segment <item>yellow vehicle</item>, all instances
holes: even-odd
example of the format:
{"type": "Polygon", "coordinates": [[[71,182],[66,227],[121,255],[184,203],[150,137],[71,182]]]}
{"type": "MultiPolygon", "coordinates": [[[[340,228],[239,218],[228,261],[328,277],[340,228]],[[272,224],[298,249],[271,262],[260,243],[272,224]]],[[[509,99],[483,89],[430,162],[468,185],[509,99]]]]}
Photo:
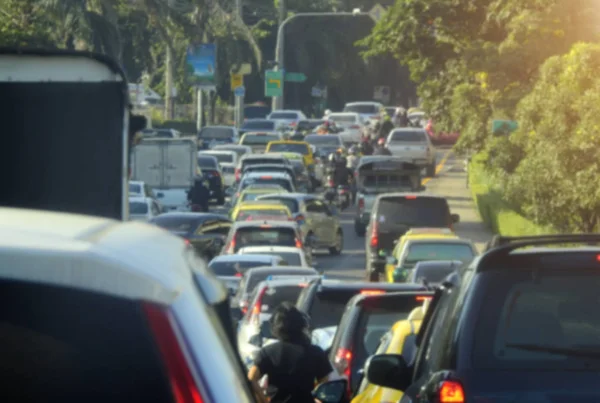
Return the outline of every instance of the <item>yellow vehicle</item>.
{"type": "Polygon", "coordinates": [[[429,239],[433,240],[442,239],[460,239],[457,235],[448,228],[413,228],[400,237],[397,242],[390,257],[388,257],[388,261],[385,266],[385,277],[387,282],[394,283],[394,273],[397,268],[397,264],[401,259],[401,254],[408,241],[416,239],[420,239],[425,240],[429,239]]]}
{"type": "Polygon", "coordinates": [[[270,152],[275,153],[283,153],[288,152],[301,154],[303,156],[306,167],[310,170],[315,164],[313,156],[312,150],[309,143],[302,141],[272,141],[267,144],[265,152],[268,153],[270,152]]]}
{"type": "Polygon", "coordinates": [[[292,215],[288,207],[278,201],[272,200],[257,200],[253,201],[241,202],[231,213],[232,220],[237,221],[270,220],[275,220],[288,221],[292,219],[292,215]]]}
{"type": "Polygon", "coordinates": [[[258,196],[266,195],[270,194],[274,194],[289,193],[286,189],[281,186],[271,184],[267,185],[262,184],[260,185],[251,185],[244,189],[238,197],[236,197],[234,202],[230,211],[233,212],[238,205],[243,202],[251,201],[256,200],[258,196]]]}
{"type": "MultiPolygon", "coordinates": [[[[409,362],[416,352],[415,338],[420,328],[424,315],[430,300],[426,300],[423,306],[414,309],[410,314],[406,320],[399,321],[394,324],[389,332],[382,337],[380,344],[375,354],[400,354],[409,362]]],[[[402,398],[403,392],[395,389],[382,387],[377,385],[370,384],[364,377],[357,392],[351,403],[393,403],[398,402],[402,398]]]]}

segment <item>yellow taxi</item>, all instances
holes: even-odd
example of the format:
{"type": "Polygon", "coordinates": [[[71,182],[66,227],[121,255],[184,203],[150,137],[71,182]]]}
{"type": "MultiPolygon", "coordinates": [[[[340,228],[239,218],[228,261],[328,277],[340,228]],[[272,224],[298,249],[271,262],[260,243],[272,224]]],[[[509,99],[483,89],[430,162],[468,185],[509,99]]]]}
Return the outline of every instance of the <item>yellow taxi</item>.
{"type": "Polygon", "coordinates": [[[309,143],[302,141],[293,141],[290,140],[286,141],[272,141],[268,143],[265,152],[268,153],[270,152],[275,153],[284,153],[288,152],[301,154],[303,156],[306,167],[310,170],[314,165],[314,159],[313,155],[312,150],[309,143]]]}
{"type": "Polygon", "coordinates": [[[392,252],[391,256],[389,256],[385,266],[385,275],[386,281],[392,283],[396,282],[394,276],[398,263],[401,259],[401,254],[404,248],[409,241],[417,239],[421,240],[425,240],[429,239],[433,240],[442,239],[460,239],[453,231],[447,228],[413,228],[408,231],[402,236],[398,240],[392,252]]]}
{"type": "Polygon", "coordinates": [[[274,185],[263,186],[257,185],[251,185],[244,189],[241,193],[236,199],[231,211],[233,211],[237,208],[240,203],[250,201],[254,201],[260,196],[269,194],[273,194],[288,193],[287,189],[280,186],[274,185]]]}
{"type": "Polygon", "coordinates": [[[292,220],[292,215],[288,207],[278,201],[272,200],[257,200],[251,201],[242,202],[232,211],[231,216],[232,220],[237,221],[271,220],[286,221],[292,220]]]}
{"type": "MultiPolygon", "coordinates": [[[[380,344],[375,354],[399,354],[403,356],[407,362],[410,362],[416,353],[415,339],[422,323],[423,318],[430,301],[428,297],[424,297],[424,302],[423,306],[415,308],[410,314],[407,319],[396,322],[388,333],[382,337],[380,344]]],[[[393,389],[371,384],[364,378],[351,403],[392,403],[399,402],[404,392],[393,389]]]]}

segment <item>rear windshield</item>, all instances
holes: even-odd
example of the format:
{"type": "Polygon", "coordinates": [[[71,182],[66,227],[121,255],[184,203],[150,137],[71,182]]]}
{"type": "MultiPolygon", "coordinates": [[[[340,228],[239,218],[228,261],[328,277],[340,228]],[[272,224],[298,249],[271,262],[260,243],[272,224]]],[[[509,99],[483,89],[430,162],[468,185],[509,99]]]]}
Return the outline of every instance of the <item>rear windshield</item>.
{"type": "Polygon", "coordinates": [[[204,157],[200,156],[197,160],[199,168],[217,168],[218,165],[216,160],[211,157],[204,157]]]}
{"type": "Polygon", "coordinates": [[[235,167],[231,166],[223,166],[222,169],[223,173],[228,174],[234,174],[235,172],[235,167]]]}
{"type": "Polygon", "coordinates": [[[288,216],[287,211],[283,209],[243,209],[237,216],[237,220],[242,221],[255,219],[268,216],[274,219],[287,220],[288,216]]]}
{"type": "Polygon", "coordinates": [[[447,276],[456,271],[456,267],[447,265],[441,265],[437,266],[427,266],[426,268],[422,268],[416,267],[413,276],[413,282],[420,283],[424,280],[430,283],[441,283],[445,280],[447,276]]]}
{"type": "Polygon", "coordinates": [[[311,305],[309,315],[311,319],[311,326],[314,331],[314,329],[337,326],[345,310],[346,303],[355,295],[360,291],[356,290],[326,290],[324,291],[318,292],[311,305]]]}
{"type": "Polygon", "coordinates": [[[250,185],[269,184],[275,184],[281,186],[289,192],[293,192],[293,189],[289,180],[282,178],[249,178],[244,180],[241,189],[244,189],[250,185]]]}
{"type": "Polygon", "coordinates": [[[275,193],[279,190],[275,189],[271,190],[273,191],[261,192],[252,192],[244,193],[241,200],[244,201],[252,201],[257,199],[257,197],[270,193],[275,193]]]}
{"type": "Polygon", "coordinates": [[[245,134],[243,140],[240,144],[247,145],[266,145],[272,141],[276,141],[280,139],[278,135],[262,134],[245,134]]]}
{"type": "Polygon", "coordinates": [[[129,193],[132,194],[142,194],[142,186],[138,184],[131,184],[130,182],[129,187],[129,193]]]}
{"type": "Polygon", "coordinates": [[[150,222],[160,227],[170,231],[179,232],[190,232],[196,229],[199,223],[197,220],[187,217],[172,217],[168,215],[162,215],[155,217],[150,222]]]}
{"type": "Polygon", "coordinates": [[[591,371],[600,369],[600,360],[596,359],[600,348],[600,304],[598,267],[591,267],[589,271],[575,269],[555,271],[547,270],[528,270],[508,266],[505,270],[487,273],[489,286],[486,290],[485,298],[481,299],[479,311],[486,313],[479,316],[475,330],[472,357],[473,367],[483,369],[565,371],[570,370],[591,371]]]}
{"type": "Polygon", "coordinates": [[[450,214],[448,205],[445,199],[440,198],[418,197],[412,199],[404,197],[397,197],[395,198],[387,197],[381,199],[377,209],[377,214],[376,219],[380,226],[393,226],[395,223],[415,227],[447,227],[450,222],[450,214]]]}
{"type": "Polygon", "coordinates": [[[302,261],[299,253],[289,252],[278,252],[273,254],[279,256],[285,261],[287,265],[292,266],[303,266],[303,262],[302,261]]]}
{"type": "Polygon", "coordinates": [[[392,133],[392,136],[389,142],[426,142],[426,133],[423,131],[396,131],[392,133]]]}
{"type": "Polygon", "coordinates": [[[268,262],[260,261],[242,261],[226,262],[223,261],[219,262],[213,262],[209,264],[209,269],[211,269],[215,275],[220,276],[234,276],[238,274],[238,273],[242,273],[249,269],[266,265],[270,264],[268,262]]]}
{"type": "Polygon", "coordinates": [[[354,105],[349,105],[345,107],[343,111],[346,112],[351,112],[363,114],[377,114],[379,111],[377,106],[369,104],[356,104],[354,105]]]}
{"type": "Polygon", "coordinates": [[[289,209],[292,214],[294,214],[298,212],[299,208],[298,202],[294,199],[282,197],[270,196],[269,197],[265,197],[260,200],[266,199],[264,200],[276,200],[280,202],[285,205],[289,209]]]}
{"type": "Polygon", "coordinates": [[[252,159],[247,159],[242,162],[242,170],[248,166],[253,165],[274,164],[284,164],[286,160],[274,158],[250,158],[252,159]]]}
{"type": "Polygon", "coordinates": [[[299,122],[296,128],[296,130],[311,130],[322,124],[322,121],[308,121],[304,120],[299,122]]]}
{"type": "Polygon", "coordinates": [[[316,271],[305,270],[299,269],[283,269],[279,268],[277,269],[273,269],[273,271],[262,271],[259,273],[253,273],[248,279],[246,285],[246,292],[250,294],[254,291],[255,287],[261,282],[266,280],[270,276],[288,276],[293,275],[304,276],[310,276],[317,275],[316,271]]]}
{"type": "Polygon", "coordinates": [[[224,140],[233,138],[234,134],[233,129],[229,128],[209,127],[205,127],[199,132],[198,137],[205,140],[208,139],[213,139],[224,140]]]}
{"type": "Polygon", "coordinates": [[[146,214],[148,211],[148,206],[146,203],[140,202],[129,202],[129,213],[132,214],[146,214]]]}
{"type": "Polygon", "coordinates": [[[272,144],[269,148],[269,152],[276,152],[280,153],[285,152],[291,152],[306,155],[309,153],[309,146],[305,144],[283,143],[278,143],[276,144],[272,144]]]}
{"type": "Polygon", "coordinates": [[[139,301],[72,289],[27,283],[0,281],[0,303],[3,308],[0,315],[0,332],[2,336],[0,374],[3,382],[2,395],[11,397],[6,401],[18,402],[33,401],[58,402],[95,401],[118,402],[143,401],[148,402],[173,400],[171,389],[145,316],[139,301]]]}
{"type": "Polygon", "coordinates": [[[292,120],[294,120],[298,118],[298,115],[295,113],[275,113],[275,112],[271,114],[269,118],[272,119],[292,120]]]}
{"type": "Polygon", "coordinates": [[[355,123],[357,119],[355,115],[330,115],[329,114],[328,119],[338,123],[355,123]]]}
{"type": "Polygon", "coordinates": [[[261,246],[265,245],[270,246],[296,246],[296,232],[293,228],[271,227],[266,228],[258,225],[254,227],[239,228],[236,233],[235,238],[235,244],[236,252],[241,248],[247,246],[261,246]]]}
{"type": "Polygon", "coordinates": [[[205,154],[216,158],[219,164],[226,163],[233,163],[234,159],[232,154],[226,154],[216,153],[214,154],[210,153],[205,154]]]}
{"type": "Polygon", "coordinates": [[[246,106],[244,109],[244,117],[247,119],[263,119],[267,117],[271,111],[270,107],[264,106],[246,106]]]}
{"type": "Polygon", "coordinates": [[[417,263],[422,261],[459,260],[465,263],[470,262],[474,256],[471,246],[467,244],[457,243],[435,243],[421,243],[410,245],[403,266],[407,266],[412,267],[417,263]]]}
{"type": "Polygon", "coordinates": [[[341,145],[340,137],[336,136],[324,135],[314,135],[316,136],[305,137],[305,141],[309,143],[309,144],[318,145],[326,145],[337,146],[341,145]]]}
{"type": "Polygon", "coordinates": [[[275,129],[276,122],[268,120],[258,120],[254,121],[250,120],[250,121],[245,122],[242,127],[242,130],[247,130],[245,131],[254,130],[268,130],[270,131],[275,129]]]}
{"type": "MultiPolygon", "coordinates": [[[[295,303],[303,289],[300,285],[289,285],[283,286],[277,285],[279,286],[266,286],[267,288],[260,298],[260,314],[272,314],[278,306],[285,302],[295,303]]],[[[259,296],[258,291],[253,299],[252,304],[256,304],[259,296]]]]}

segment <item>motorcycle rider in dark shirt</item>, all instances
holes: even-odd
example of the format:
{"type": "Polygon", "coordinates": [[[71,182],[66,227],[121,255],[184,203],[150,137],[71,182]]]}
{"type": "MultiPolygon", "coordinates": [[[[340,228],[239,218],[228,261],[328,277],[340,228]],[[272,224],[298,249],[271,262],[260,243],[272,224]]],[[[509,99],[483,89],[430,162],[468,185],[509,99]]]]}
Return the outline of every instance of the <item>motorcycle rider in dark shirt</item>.
{"type": "Polygon", "coordinates": [[[196,178],[193,186],[188,193],[188,200],[191,205],[191,211],[196,211],[209,212],[209,206],[210,192],[208,188],[204,182],[204,178],[196,178]]]}

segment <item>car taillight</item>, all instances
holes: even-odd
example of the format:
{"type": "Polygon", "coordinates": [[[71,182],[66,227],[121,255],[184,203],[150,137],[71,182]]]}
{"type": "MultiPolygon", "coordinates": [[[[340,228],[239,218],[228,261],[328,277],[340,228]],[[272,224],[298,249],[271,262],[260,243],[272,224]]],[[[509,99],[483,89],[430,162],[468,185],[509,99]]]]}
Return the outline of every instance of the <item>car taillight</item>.
{"type": "Polygon", "coordinates": [[[297,238],[296,238],[295,242],[295,246],[298,248],[303,248],[303,244],[301,240],[297,238]]]}
{"type": "Polygon", "coordinates": [[[239,181],[240,180],[241,170],[240,168],[236,168],[235,171],[235,177],[236,181],[239,181]]]}
{"type": "Polygon", "coordinates": [[[345,348],[339,348],[337,352],[334,360],[334,364],[339,373],[344,375],[348,380],[348,391],[347,389],[348,396],[351,396],[350,384],[351,384],[350,380],[351,372],[352,355],[352,351],[345,348]]]}
{"type": "Polygon", "coordinates": [[[362,290],[361,289],[360,294],[365,295],[380,295],[385,293],[384,291],[380,290],[362,290]]]}
{"type": "Polygon", "coordinates": [[[451,381],[443,381],[440,387],[439,392],[439,403],[465,403],[465,398],[464,391],[462,386],[459,382],[451,381]]]}
{"type": "Polygon", "coordinates": [[[378,247],[378,223],[376,222],[374,222],[372,228],[370,244],[371,248],[373,248],[377,249],[378,247]]]}
{"type": "Polygon", "coordinates": [[[191,243],[188,239],[184,239],[184,242],[186,245],[187,246],[191,245],[191,243]]]}
{"type": "Polygon", "coordinates": [[[365,202],[363,198],[359,198],[358,203],[358,208],[359,210],[363,210],[365,206],[365,202]]]}
{"type": "Polygon", "coordinates": [[[433,298],[430,296],[417,296],[416,299],[416,301],[423,301],[430,300],[433,298]]]}
{"type": "Polygon", "coordinates": [[[195,381],[193,371],[188,361],[189,353],[186,345],[182,337],[178,337],[179,331],[176,323],[174,319],[165,308],[155,304],[149,303],[143,303],[143,309],[163,361],[165,365],[165,369],[171,385],[174,401],[178,403],[201,403],[204,401],[201,395],[200,390],[195,381]]]}
{"type": "Polygon", "coordinates": [[[334,183],[333,179],[329,178],[328,181],[328,186],[330,187],[334,187],[334,183]]]}
{"type": "Polygon", "coordinates": [[[238,272],[235,274],[235,277],[242,277],[243,276],[242,273],[238,272]]]}
{"type": "Polygon", "coordinates": [[[256,300],[256,302],[252,309],[252,310],[249,316],[249,322],[253,322],[255,326],[259,324],[259,318],[261,310],[263,298],[267,290],[267,287],[264,287],[261,291],[256,300]]]}

